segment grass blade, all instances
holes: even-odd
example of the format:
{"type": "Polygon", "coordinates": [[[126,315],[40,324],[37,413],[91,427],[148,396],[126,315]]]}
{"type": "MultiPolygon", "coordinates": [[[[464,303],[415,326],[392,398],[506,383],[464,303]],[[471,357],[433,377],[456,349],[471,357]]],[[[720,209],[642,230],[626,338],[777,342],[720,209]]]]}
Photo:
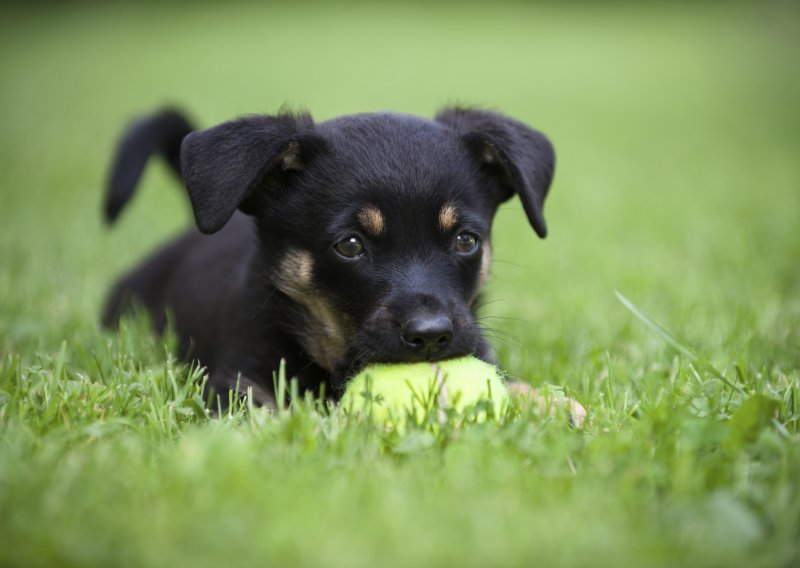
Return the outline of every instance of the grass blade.
{"type": "Polygon", "coordinates": [[[733,382],[725,376],[708,361],[692,349],[679,340],[669,331],[644,312],[637,306],[618,291],[615,290],[615,294],[622,304],[635,316],[666,343],[693,362],[697,366],[721,381],[728,386],[743,394],[747,394],[746,389],[740,385],[733,382]]]}

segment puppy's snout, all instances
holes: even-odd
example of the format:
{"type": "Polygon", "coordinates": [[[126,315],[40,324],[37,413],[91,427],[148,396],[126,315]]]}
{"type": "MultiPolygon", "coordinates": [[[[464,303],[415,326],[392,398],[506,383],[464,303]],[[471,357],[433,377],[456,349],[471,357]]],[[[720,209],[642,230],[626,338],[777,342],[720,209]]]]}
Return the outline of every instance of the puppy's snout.
{"type": "Polygon", "coordinates": [[[434,357],[446,349],[453,337],[453,325],[451,320],[443,314],[423,314],[412,317],[402,326],[401,335],[404,344],[410,349],[420,352],[427,358],[434,357]]]}

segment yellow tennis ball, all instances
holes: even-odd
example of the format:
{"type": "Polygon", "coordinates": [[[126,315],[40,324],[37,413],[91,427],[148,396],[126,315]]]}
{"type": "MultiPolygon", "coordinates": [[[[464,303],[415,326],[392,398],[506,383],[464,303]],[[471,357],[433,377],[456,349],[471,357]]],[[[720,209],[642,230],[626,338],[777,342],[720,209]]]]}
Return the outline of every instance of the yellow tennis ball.
{"type": "Polygon", "coordinates": [[[464,357],[445,361],[402,364],[380,364],[367,367],[350,381],[340,403],[347,412],[369,417],[376,423],[401,428],[409,416],[418,424],[434,411],[438,420],[445,421],[449,408],[461,414],[469,407],[475,408],[477,421],[486,420],[488,406],[497,416],[506,408],[510,396],[501,374],[496,367],[474,357],[464,357]],[[478,405],[483,401],[488,401],[482,406],[478,405]]]}

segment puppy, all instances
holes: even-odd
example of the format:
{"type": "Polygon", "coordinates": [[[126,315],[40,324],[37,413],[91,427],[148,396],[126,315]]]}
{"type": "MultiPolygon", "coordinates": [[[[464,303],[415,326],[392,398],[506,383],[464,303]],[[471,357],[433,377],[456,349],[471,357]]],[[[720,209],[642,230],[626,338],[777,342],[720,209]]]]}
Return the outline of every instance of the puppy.
{"type": "Polygon", "coordinates": [[[491,362],[493,356],[474,313],[491,268],[491,222],[499,205],[517,194],[535,233],[544,239],[547,232],[542,207],[553,177],[555,157],[552,145],[543,134],[515,120],[493,112],[450,107],[431,120],[401,114],[381,113],[346,116],[317,124],[306,113],[246,117],[197,132],[176,110],[165,110],[135,123],[121,140],[111,172],[104,213],[113,223],[133,193],[147,160],[153,154],[162,154],[186,187],[197,227],[160,249],[116,283],[109,296],[102,322],[112,326],[127,307],[136,303],[147,309],[157,329],[163,331],[170,313],[186,358],[199,361],[209,371],[209,386],[225,405],[231,390],[239,397],[250,389],[257,404],[274,405],[273,374],[285,358],[287,376],[298,378],[301,391],[325,392],[335,401],[347,378],[367,363],[425,361],[472,355],[491,362]]]}

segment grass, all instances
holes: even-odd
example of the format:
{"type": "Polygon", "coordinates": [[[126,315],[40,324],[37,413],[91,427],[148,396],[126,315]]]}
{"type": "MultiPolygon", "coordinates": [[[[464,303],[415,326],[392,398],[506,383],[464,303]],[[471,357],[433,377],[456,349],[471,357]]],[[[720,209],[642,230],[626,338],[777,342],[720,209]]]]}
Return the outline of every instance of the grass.
{"type": "Polygon", "coordinates": [[[797,10],[782,4],[480,4],[192,5],[144,5],[7,7],[0,31],[0,121],[0,565],[133,566],[196,565],[409,565],[792,566],[800,563],[800,262],[800,134],[797,10]],[[552,236],[539,243],[514,200],[498,213],[493,241],[496,261],[483,316],[493,328],[502,368],[537,385],[554,384],[584,404],[592,420],[582,429],[519,407],[493,424],[413,429],[405,436],[381,432],[306,399],[274,414],[246,407],[211,420],[201,406],[202,372],[172,359],[169,339],[154,338],[140,319],[127,320],[119,334],[98,330],[97,318],[104,294],[116,275],[191,221],[185,200],[162,164],[153,164],[132,206],[112,232],[99,222],[100,194],[111,146],[126,120],[165,102],[181,104],[206,126],[245,112],[273,112],[285,103],[310,109],[319,120],[350,112],[388,109],[425,115],[452,100],[490,106],[538,126],[552,137],[560,157],[556,179],[546,210],[552,236]]]}

